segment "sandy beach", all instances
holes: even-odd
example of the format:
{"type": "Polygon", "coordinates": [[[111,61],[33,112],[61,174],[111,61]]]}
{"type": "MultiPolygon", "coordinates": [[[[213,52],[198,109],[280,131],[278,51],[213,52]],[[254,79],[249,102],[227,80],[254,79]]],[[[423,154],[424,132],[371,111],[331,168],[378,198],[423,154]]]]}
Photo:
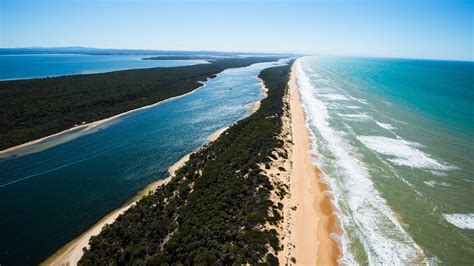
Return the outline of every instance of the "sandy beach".
{"type": "Polygon", "coordinates": [[[340,252],[337,244],[335,240],[331,238],[331,233],[338,233],[338,228],[337,219],[333,212],[333,208],[330,202],[331,198],[325,191],[329,188],[321,182],[319,169],[312,164],[311,146],[309,133],[306,125],[305,114],[301,103],[296,80],[295,68],[293,65],[289,86],[291,121],[291,130],[293,145],[291,154],[292,166],[290,181],[290,196],[288,200],[289,207],[291,208],[291,217],[286,228],[288,241],[292,247],[291,250],[287,250],[287,257],[296,259],[296,265],[336,265],[340,252]]]}

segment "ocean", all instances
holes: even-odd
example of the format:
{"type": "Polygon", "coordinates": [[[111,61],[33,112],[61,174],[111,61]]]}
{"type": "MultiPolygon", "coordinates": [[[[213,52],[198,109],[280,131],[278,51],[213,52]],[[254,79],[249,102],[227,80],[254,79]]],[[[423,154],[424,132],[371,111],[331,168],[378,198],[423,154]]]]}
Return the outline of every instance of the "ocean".
{"type": "Polygon", "coordinates": [[[296,63],[298,85],[312,138],[314,162],[323,172],[323,180],[329,184],[338,216],[344,233],[335,237],[341,245],[343,256],[339,262],[350,264],[412,264],[419,263],[463,265],[474,263],[474,63],[448,61],[314,56],[300,58],[296,63]]]}
{"type": "Polygon", "coordinates": [[[0,80],[25,79],[32,78],[51,77],[64,75],[98,73],[129,69],[141,68],[164,67],[170,67],[192,65],[196,64],[207,63],[205,60],[142,60],[142,58],[151,57],[150,55],[95,55],[73,54],[26,54],[22,55],[0,55],[0,80]]]}
{"type": "Polygon", "coordinates": [[[68,242],[72,240],[110,212],[120,207],[129,200],[138,192],[152,182],[166,177],[168,168],[186,154],[195,150],[207,142],[212,133],[237,121],[248,114],[252,104],[262,98],[262,84],[258,76],[261,70],[286,61],[271,63],[261,63],[242,68],[227,69],[209,81],[202,87],[190,94],[152,107],[135,112],[85,132],[80,136],[63,136],[67,141],[59,141],[54,145],[38,147],[30,146],[31,152],[22,151],[17,157],[0,159],[0,261],[1,265],[26,265],[37,264],[68,242]]]}

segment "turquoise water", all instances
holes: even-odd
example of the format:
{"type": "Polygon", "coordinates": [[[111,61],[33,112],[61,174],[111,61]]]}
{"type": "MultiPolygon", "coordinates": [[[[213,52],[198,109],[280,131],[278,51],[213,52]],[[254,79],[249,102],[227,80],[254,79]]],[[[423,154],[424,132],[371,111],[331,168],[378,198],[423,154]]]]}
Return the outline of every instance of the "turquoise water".
{"type": "Polygon", "coordinates": [[[138,111],[90,132],[86,132],[80,137],[76,137],[70,141],[46,149],[31,147],[36,152],[12,159],[3,159],[0,164],[0,265],[11,265],[37,264],[63,245],[77,236],[95,223],[109,212],[119,207],[151,182],[166,177],[167,168],[183,156],[204,144],[212,133],[219,129],[237,121],[248,113],[251,104],[262,98],[261,80],[257,78],[261,70],[275,63],[262,63],[243,68],[229,69],[223,72],[196,91],[181,98],[169,101],[151,108],[138,111]]]}
{"type": "Polygon", "coordinates": [[[78,54],[74,55],[62,54],[44,54],[40,55],[0,55],[0,80],[19,79],[47,77],[76,74],[98,73],[119,70],[139,68],[166,67],[183,66],[203,63],[207,62],[203,60],[142,60],[142,58],[151,56],[137,55],[82,55],[78,54]]]}
{"type": "Polygon", "coordinates": [[[351,264],[410,264],[419,263],[472,264],[474,260],[474,179],[474,62],[462,62],[330,57],[305,57],[297,61],[299,87],[307,116],[307,122],[313,137],[315,163],[322,169],[325,181],[330,184],[344,232],[338,239],[343,247],[343,256],[340,261],[351,264]]]}

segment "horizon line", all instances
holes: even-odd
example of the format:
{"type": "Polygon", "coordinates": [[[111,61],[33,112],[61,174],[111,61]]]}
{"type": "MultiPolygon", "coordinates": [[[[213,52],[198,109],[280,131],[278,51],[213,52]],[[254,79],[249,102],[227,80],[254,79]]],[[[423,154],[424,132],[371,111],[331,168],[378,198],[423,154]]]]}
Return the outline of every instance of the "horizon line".
{"type": "Polygon", "coordinates": [[[422,60],[431,61],[444,61],[467,62],[474,62],[474,58],[467,59],[451,58],[438,58],[416,57],[394,56],[372,55],[356,54],[343,54],[325,53],[281,51],[243,51],[215,50],[190,50],[178,49],[174,50],[170,49],[142,48],[111,48],[93,47],[77,45],[71,45],[69,46],[35,46],[13,47],[0,47],[0,50],[9,49],[54,49],[77,48],[84,49],[107,50],[151,51],[162,52],[195,52],[193,53],[202,52],[226,53],[245,54],[245,53],[252,54],[284,55],[307,56],[319,56],[342,57],[367,58],[390,59],[422,60]]]}

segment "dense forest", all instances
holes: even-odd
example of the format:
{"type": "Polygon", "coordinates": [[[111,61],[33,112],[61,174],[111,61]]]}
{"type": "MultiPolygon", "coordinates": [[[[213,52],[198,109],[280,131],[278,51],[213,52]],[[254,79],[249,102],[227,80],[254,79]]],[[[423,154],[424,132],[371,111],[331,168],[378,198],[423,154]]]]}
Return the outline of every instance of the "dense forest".
{"type": "Polygon", "coordinates": [[[216,56],[210,55],[195,55],[191,56],[187,55],[162,55],[164,56],[160,56],[146,57],[141,59],[144,60],[207,60],[211,61],[214,59],[221,58],[229,58],[233,56],[231,55],[216,56]]]}
{"type": "Polygon", "coordinates": [[[276,229],[269,229],[268,224],[277,224],[282,218],[282,206],[271,201],[270,194],[275,191],[284,196],[286,189],[283,185],[272,183],[259,165],[267,165],[272,162],[276,150],[283,148],[283,142],[279,136],[282,130],[282,117],[286,106],[283,101],[287,88],[287,83],[292,62],[287,65],[265,69],[259,75],[268,89],[268,97],[262,100],[260,109],[250,116],[234,124],[217,139],[191,155],[189,161],[175,173],[172,180],[141,200],[117,219],[115,223],[105,226],[101,233],[91,239],[89,248],[78,263],[82,265],[108,265],[213,264],[253,264],[260,263],[279,264],[276,255],[281,248],[276,229]]]}
{"type": "Polygon", "coordinates": [[[77,75],[26,80],[0,81],[0,105],[2,110],[0,114],[0,150],[53,134],[85,122],[90,122],[113,116],[134,109],[155,103],[171,97],[189,92],[201,86],[203,81],[228,68],[242,67],[261,62],[276,61],[277,57],[244,57],[240,58],[225,58],[213,60],[210,64],[203,64],[180,67],[142,69],[128,70],[97,74],[77,75]]]}

